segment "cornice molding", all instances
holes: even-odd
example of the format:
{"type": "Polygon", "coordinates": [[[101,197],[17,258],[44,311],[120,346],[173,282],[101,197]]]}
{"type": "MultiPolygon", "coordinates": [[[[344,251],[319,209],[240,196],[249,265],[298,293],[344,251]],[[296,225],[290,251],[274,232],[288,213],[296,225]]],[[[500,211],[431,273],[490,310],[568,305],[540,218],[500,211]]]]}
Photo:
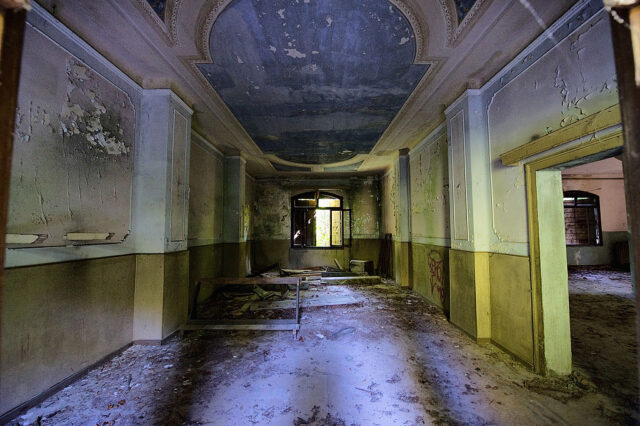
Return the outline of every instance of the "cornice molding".
{"type": "Polygon", "coordinates": [[[163,21],[156,13],[146,0],[135,0],[134,4],[143,14],[147,20],[163,36],[168,45],[173,46],[179,45],[177,30],[178,11],[184,1],[185,0],[167,0],[165,14],[165,20],[163,21]]]}
{"type": "Polygon", "coordinates": [[[461,22],[459,24],[457,19],[456,6],[454,0],[439,0],[445,17],[447,29],[447,43],[449,47],[453,47],[457,46],[485,9],[490,2],[490,0],[477,0],[461,22]]]}

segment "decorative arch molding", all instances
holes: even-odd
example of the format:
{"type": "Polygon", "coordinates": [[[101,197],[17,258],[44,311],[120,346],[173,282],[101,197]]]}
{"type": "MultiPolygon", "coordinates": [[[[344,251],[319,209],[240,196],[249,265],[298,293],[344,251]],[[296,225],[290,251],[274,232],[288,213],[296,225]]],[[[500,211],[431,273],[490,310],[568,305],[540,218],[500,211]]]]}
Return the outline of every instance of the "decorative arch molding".
{"type": "Polygon", "coordinates": [[[490,0],[476,0],[473,6],[465,16],[462,21],[458,23],[457,14],[457,8],[454,0],[439,0],[444,14],[447,28],[447,42],[450,47],[454,47],[458,45],[475,22],[485,9],[490,2],[490,0]]]}
{"type": "MultiPolygon", "coordinates": [[[[209,45],[210,36],[213,26],[220,15],[224,10],[233,0],[216,0],[209,3],[201,9],[196,25],[196,37],[195,37],[197,49],[200,54],[200,59],[193,59],[197,62],[203,62],[216,63],[211,56],[209,45]]],[[[418,18],[411,5],[412,0],[386,0],[398,9],[405,17],[409,23],[414,34],[416,44],[414,62],[416,64],[430,64],[433,63],[426,58],[426,49],[428,37],[428,26],[426,22],[418,18]]],[[[146,0],[137,0],[140,2],[146,3],[146,0]]],[[[184,0],[174,0],[181,2],[184,0]]]]}
{"type": "Polygon", "coordinates": [[[135,4],[143,13],[148,22],[150,22],[160,33],[165,39],[168,45],[173,46],[179,45],[177,30],[177,25],[178,11],[185,0],[167,0],[165,8],[165,16],[164,20],[161,19],[148,2],[147,0],[136,0],[135,4]]]}

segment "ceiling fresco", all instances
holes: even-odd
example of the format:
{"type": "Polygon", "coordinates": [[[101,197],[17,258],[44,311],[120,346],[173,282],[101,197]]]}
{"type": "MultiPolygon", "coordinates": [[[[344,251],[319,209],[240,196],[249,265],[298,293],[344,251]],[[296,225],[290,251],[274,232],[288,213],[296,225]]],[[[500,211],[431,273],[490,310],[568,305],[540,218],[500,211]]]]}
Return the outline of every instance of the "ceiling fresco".
{"type": "Polygon", "coordinates": [[[209,45],[214,64],[198,63],[199,69],[262,151],[293,163],[326,164],[348,160],[356,155],[369,153],[430,66],[426,64],[414,64],[415,40],[411,26],[402,13],[386,0],[234,0],[220,15],[212,28],[209,45]]]}
{"type": "Polygon", "coordinates": [[[459,23],[463,21],[465,17],[469,12],[472,8],[476,0],[455,0],[456,11],[459,23]]]}
{"type": "Polygon", "coordinates": [[[162,20],[164,20],[166,5],[167,0],[146,0],[154,11],[159,17],[162,20]]]}

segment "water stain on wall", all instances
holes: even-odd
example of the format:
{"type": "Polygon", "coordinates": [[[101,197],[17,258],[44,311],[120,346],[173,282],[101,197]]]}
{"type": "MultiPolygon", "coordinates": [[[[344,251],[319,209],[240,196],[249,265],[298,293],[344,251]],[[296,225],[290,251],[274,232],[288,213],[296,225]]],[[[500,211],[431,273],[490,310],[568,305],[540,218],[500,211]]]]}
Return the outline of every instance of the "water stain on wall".
{"type": "Polygon", "coordinates": [[[133,149],[135,130],[135,109],[128,95],[77,58],[73,57],[33,28],[27,27],[25,36],[30,46],[38,46],[29,54],[24,56],[16,120],[8,232],[22,234],[48,234],[43,245],[66,245],[66,232],[102,232],[114,234],[109,242],[121,241],[129,233],[131,189],[133,170],[133,149]]]}

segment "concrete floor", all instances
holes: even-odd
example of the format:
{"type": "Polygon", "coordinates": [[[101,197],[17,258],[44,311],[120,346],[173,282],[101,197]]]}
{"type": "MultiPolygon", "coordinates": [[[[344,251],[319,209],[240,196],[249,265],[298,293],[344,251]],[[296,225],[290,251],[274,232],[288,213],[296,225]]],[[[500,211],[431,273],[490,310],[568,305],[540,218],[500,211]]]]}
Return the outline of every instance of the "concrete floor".
{"type": "Polygon", "coordinates": [[[638,370],[633,367],[637,365],[636,312],[634,296],[630,273],[595,267],[571,267],[569,275],[570,308],[571,322],[573,368],[592,380],[602,392],[618,400],[624,405],[638,407],[638,370]]]}
{"type": "MultiPolygon", "coordinates": [[[[173,339],[165,346],[135,346],[17,419],[14,424],[117,424],[306,425],[536,424],[634,424],[633,410],[624,399],[610,397],[578,373],[567,379],[542,379],[491,345],[478,345],[446,320],[443,314],[419,297],[394,285],[340,288],[340,293],[351,292],[360,303],[356,305],[306,309],[303,313],[302,331],[295,341],[290,332],[204,332],[173,339]]],[[[312,289],[321,294],[331,288],[312,289]]]]}

